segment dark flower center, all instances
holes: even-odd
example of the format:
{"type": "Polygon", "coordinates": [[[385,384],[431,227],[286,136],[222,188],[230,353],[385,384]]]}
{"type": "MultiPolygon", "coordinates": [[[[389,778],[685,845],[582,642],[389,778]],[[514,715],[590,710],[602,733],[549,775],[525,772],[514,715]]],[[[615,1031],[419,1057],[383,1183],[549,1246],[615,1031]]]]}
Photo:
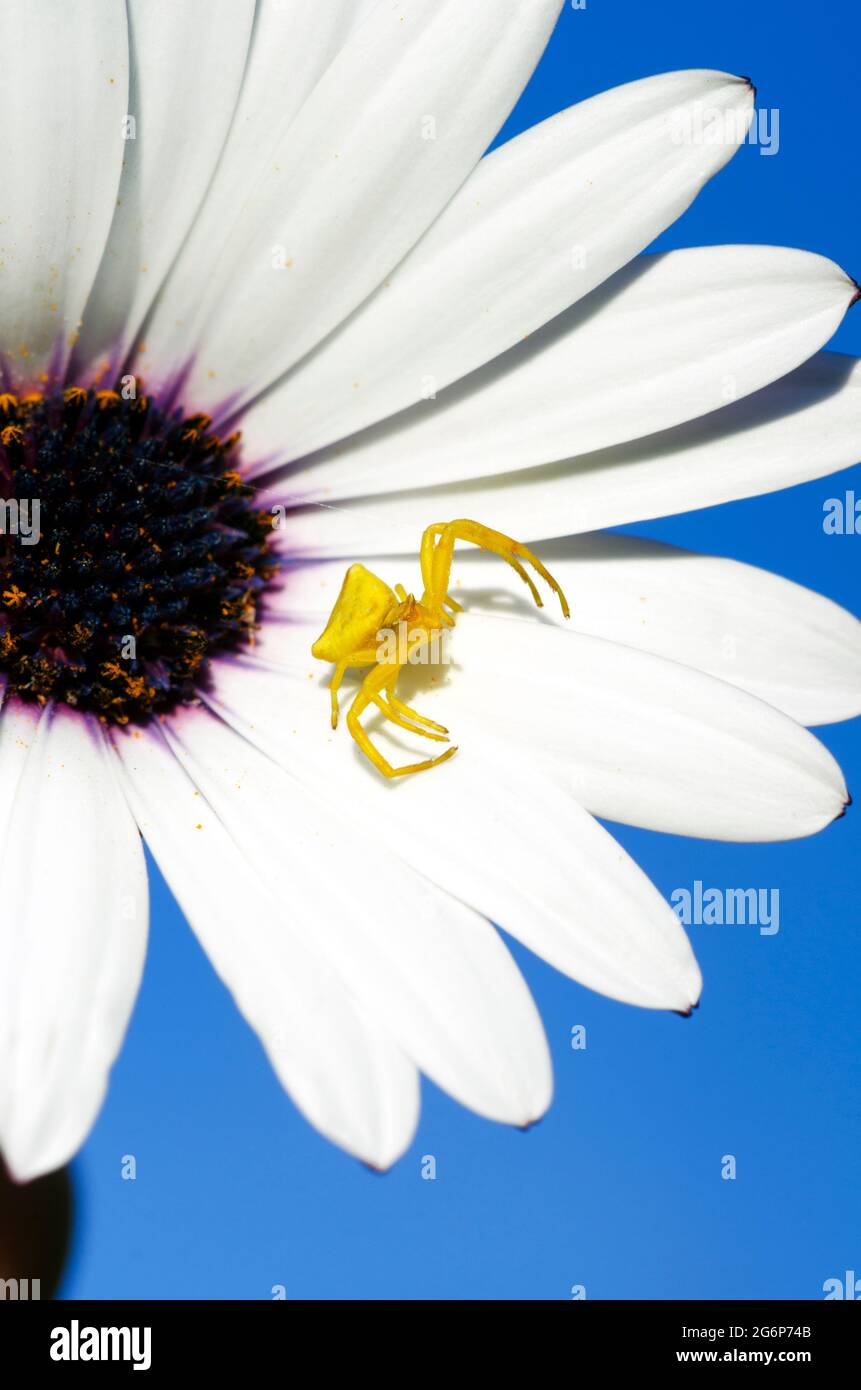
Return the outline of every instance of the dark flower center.
{"type": "Polygon", "coordinates": [[[73,387],[53,394],[20,397],[0,393],[0,547],[0,664],[10,692],[35,701],[60,700],[112,722],[139,721],[195,699],[210,654],[245,644],[253,634],[260,596],[275,567],[268,546],[273,519],[254,505],[254,491],[236,472],[237,434],[223,440],[212,432],[209,416],[165,412],[145,396],[73,387]]]}

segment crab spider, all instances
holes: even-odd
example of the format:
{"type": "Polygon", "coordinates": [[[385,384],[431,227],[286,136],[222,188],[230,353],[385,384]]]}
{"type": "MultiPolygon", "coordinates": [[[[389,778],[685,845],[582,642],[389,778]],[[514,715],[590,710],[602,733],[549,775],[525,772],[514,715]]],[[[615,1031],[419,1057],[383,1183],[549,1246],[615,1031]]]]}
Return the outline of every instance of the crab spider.
{"type": "Polygon", "coordinates": [[[350,667],[369,668],[346,715],[348,729],[366,757],[387,779],[427,770],[447,760],[458,750],[453,746],[438,756],[403,767],[392,767],[375,746],[359,721],[365,710],[373,704],[391,723],[435,742],[448,742],[448,730],[417,712],[398,699],[396,689],[405,658],[401,650],[397,660],[387,660],[378,644],[381,632],[396,630],[417,638],[418,645],[430,644],[453,626],[461,606],[447,594],[456,541],[467,541],[504,559],[526,583],[538,608],[543,601],[525,565],[530,565],[558,596],[564,617],[570,617],[568,602],[558,583],[530,550],[511,538],[471,520],[464,519],[428,526],[422,537],[420,557],[423,592],[420,601],[398,584],[393,589],[358,562],[349,568],[325,629],[310,649],[313,656],[336,666],[330,684],[332,729],[338,727],[338,692],[345,673],[350,667]]]}

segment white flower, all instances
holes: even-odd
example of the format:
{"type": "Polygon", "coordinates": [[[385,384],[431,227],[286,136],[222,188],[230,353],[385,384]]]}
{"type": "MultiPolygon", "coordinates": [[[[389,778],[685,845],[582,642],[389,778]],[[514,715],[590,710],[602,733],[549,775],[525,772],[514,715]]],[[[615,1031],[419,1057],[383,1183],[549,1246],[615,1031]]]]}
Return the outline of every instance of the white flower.
{"type": "Polygon", "coordinates": [[[772,247],[717,247],[635,259],[742,142],[754,102],[748,81],[702,70],[649,78],[580,104],[481,159],[533,70],[561,8],[560,0],[127,0],[7,0],[0,10],[2,462],[9,497],[41,502],[41,543],[10,533],[4,549],[0,787],[4,890],[0,936],[0,1144],[20,1179],[57,1167],[81,1144],[96,1114],[140,983],[148,903],[140,829],[195,931],[297,1105],[325,1135],[375,1166],[392,1164],[415,1132],[419,1069],[479,1114],[524,1126],[545,1111],[552,1087],[547,1045],[531,996],[491,921],[588,987],[642,1006],[689,1011],[700,994],[700,973],[675,913],[592,815],[695,836],[766,841],[814,833],[842,812],[848,796],[836,762],[802,726],[861,712],[859,623],[826,600],[756,569],[609,535],[540,542],[784,487],[854,463],[861,416],[861,369],[821,349],[858,291],[842,271],[818,256],[772,247]],[[453,582],[461,603],[451,666],[426,694],[428,711],[456,732],[460,753],[442,768],[389,785],[329,726],[325,679],[309,654],[350,561],[363,555],[386,582],[411,581],[425,524],[468,515],[537,545],[572,600],[571,630],[526,606],[516,577],[494,557],[456,555],[453,582]],[[243,430],[241,467],[282,519],[272,538],[287,562],[275,584],[223,436],[237,423],[243,430]],[[234,645],[257,614],[256,646],[234,645]]]}

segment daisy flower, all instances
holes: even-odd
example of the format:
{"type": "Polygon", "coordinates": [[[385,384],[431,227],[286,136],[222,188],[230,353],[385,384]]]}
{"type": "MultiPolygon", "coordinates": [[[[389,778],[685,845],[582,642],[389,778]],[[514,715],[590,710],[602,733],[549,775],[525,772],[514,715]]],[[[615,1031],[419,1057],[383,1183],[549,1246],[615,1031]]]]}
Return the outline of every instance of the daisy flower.
{"type": "Polygon", "coordinates": [[[725,246],[640,256],[743,143],[755,100],[748,80],[700,69],[650,77],[582,102],[482,157],[531,76],[561,9],[561,0],[81,0],[7,0],[0,9],[0,110],[5,159],[0,198],[0,455],[5,491],[0,658],[0,791],[4,884],[0,939],[0,1145],[15,1176],[27,1180],[67,1161],[94,1123],[139,985],[148,920],[143,836],[195,932],[299,1109],[329,1139],[378,1168],[402,1154],[417,1126],[420,1071],[478,1114],[525,1127],[548,1107],[553,1079],[541,1020],[495,924],[589,988],[638,1006],[689,1012],[700,995],[700,971],[675,913],[595,817],[696,836],[768,841],[812,834],[842,813],[848,797],[839,767],[805,726],[861,711],[859,624],[827,600],[754,568],[597,532],[604,528],[781,488],[853,464],[861,418],[861,372],[851,360],[820,352],[859,291],[825,258],[784,248],[725,246]],[[573,617],[535,612],[517,574],[485,553],[455,554],[450,593],[460,606],[450,662],[403,673],[435,721],[457,731],[458,756],[422,775],[387,782],[329,720],[326,671],[310,655],[351,563],[361,560],[387,585],[418,588],[418,543],[426,526],[466,516],[530,544],[568,593],[573,617]]]}

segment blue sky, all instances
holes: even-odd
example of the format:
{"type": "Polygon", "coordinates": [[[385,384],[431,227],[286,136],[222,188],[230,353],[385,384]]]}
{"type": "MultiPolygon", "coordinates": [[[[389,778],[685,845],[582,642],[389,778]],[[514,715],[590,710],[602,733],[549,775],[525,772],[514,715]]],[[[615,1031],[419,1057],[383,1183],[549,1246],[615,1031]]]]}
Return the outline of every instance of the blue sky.
{"type": "MultiPolygon", "coordinates": [[[[767,937],[746,926],[691,926],[706,983],[702,1007],[691,1020],[631,1009],[592,995],[512,945],[542,1011],[554,1059],[557,1095],[547,1119],[525,1135],[478,1120],[426,1083],[419,1138],[393,1173],[375,1176],[322,1141],[295,1112],[154,871],[152,943],[143,989],[103,1114],[74,1167],[79,1212],[75,1248],[63,1291],[69,1297],[268,1298],[277,1284],[292,1298],[570,1298],[572,1285],[584,1285],[589,1298],[818,1298],[825,1279],[861,1267],[858,982],[861,813],[861,721],[821,731],[856,794],[856,808],[819,838],[781,846],[720,845],[619,828],[618,836],[665,893],[694,884],[780,889],[780,931],[767,937]],[[421,1179],[422,1155],[436,1157],[437,1180],[421,1179]],[[122,1158],[136,1157],[137,1179],[121,1180],[122,1158]],[[725,1154],[736,1156],[736,1180],[720,1178],[725,1154]],[[586,1026],[586,1050],[569,1046],[575,1025],[586,1026]]],[[[586,10],[566,9],[539,69],[502,134],[505,138],[579,99],[636,77],[681,67],[710,67],[752,76],[763,108],[779,111],[779,152],[770,158],[748,145],[658,244],[662,247],[728,242],[781,243],[826,253],[861,278],[857,165],[857,69],[861,23],[856,0],[830,0],[827,6],[794,0],[728,0],[708,7],[681,0],[588,0],[586,10]]],[[[749,560],[819,590],[860,612],[861,536],[823,534],[823,501],[852,487],[861,498],[861,467],[779,495],[628,529],[695,549],[749,560]]],[[[861,306],[841,328],[835,347],[861,353],[861,306]]]]}

